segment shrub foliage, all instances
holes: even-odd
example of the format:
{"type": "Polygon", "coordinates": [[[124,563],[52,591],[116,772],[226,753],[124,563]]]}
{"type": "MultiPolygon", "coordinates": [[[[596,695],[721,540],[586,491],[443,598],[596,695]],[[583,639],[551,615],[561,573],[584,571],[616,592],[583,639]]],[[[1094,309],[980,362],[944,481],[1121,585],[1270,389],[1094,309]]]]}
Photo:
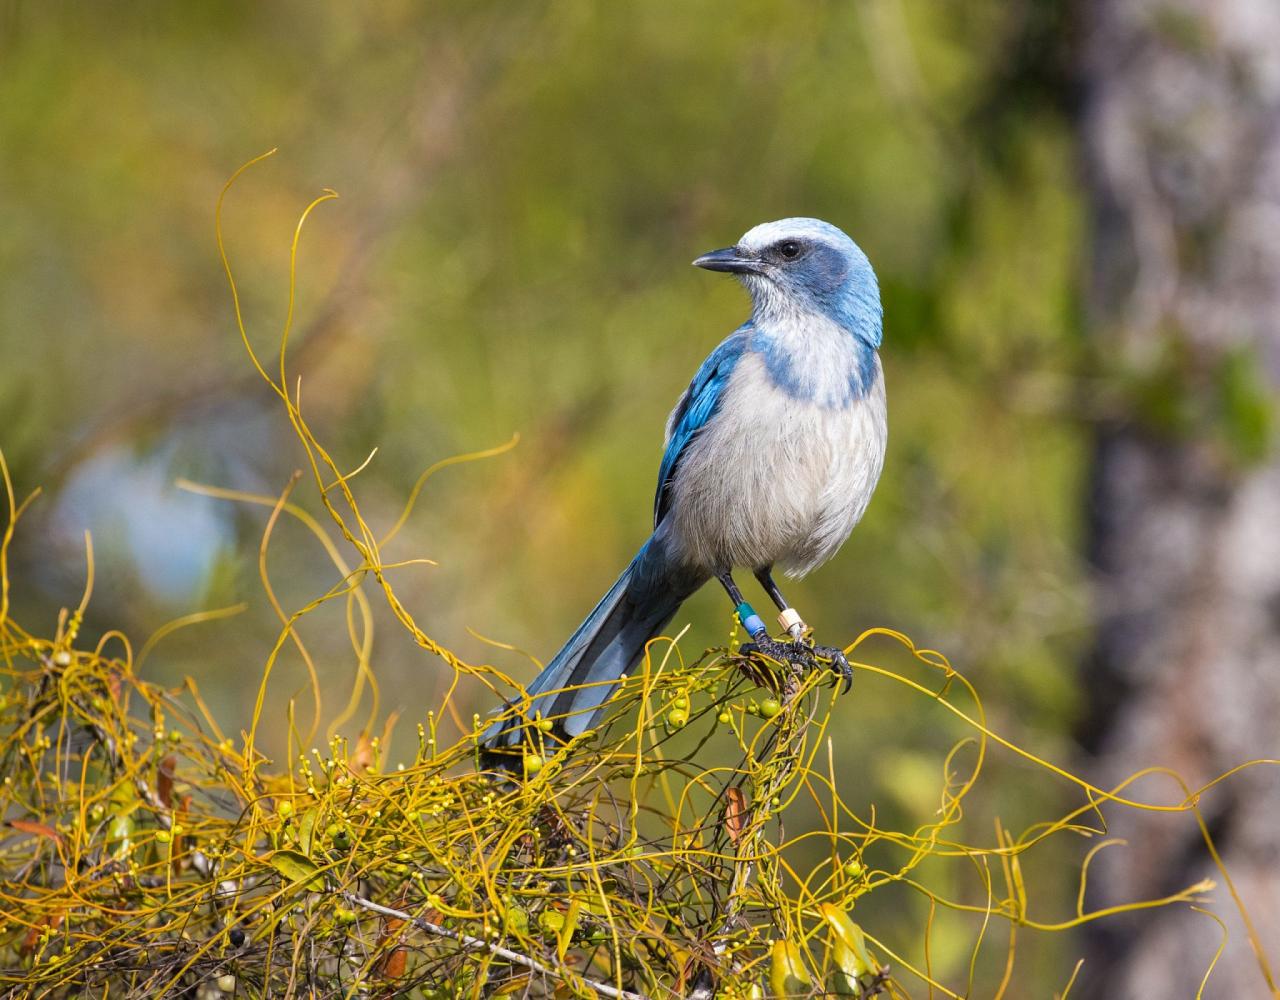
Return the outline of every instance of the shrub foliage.
{"type": "MultiPolygon", "coordinates": [[[[411,638],[460,678],[470,675],[520,711],[520,687],[491,666],[468,664],[433,640],[395,596],[379,552],[407,517],[422,480],[397,524],[380,537],[361,516],[353,484],[309,429],[286,371],[287,325],[274,376],[243,336],[253,364],[278,397],[308,456],[308,483],[329,519],[311,517],[291,496],[255,497],[204,487],[205,492],[269,508],[263,550],[279,517],[296,517],[310,527],[333,561],[338,583],[306,607],[287,614],[263,583],[283,626],[263,672],[256,711],[245,731],[228,736],[206,707],[194,680],[170,690],[141,679],[128,637],[109,631],[90,648],[79,635],[92,589],[92,545],[84,600],[48,636],[27,631],[11,618],[6,555],[23,510],[5,471],[8,518],[0,552],[0,771],[0,817],[0,983],[12,996],[410,996],[753,997],[768,995],[1002,995],[1011,980],[1017,927],[1064,931],[1105,914],[1078,912],[1052,924],[1032,920],[1019,856],[1050,837],[1103,834],[1103,806],[1195,813],[1196,794],[1159,807],[1093,787],[1000,738],[987,727],[978,695],[939,653],[917,649],[901,634],[872,629],[847,650],[857,674],[892,680],[970,732],[938,760],[936,809],[909,832],[879,826],[874,809],[845,801],[829,725],[836,702],[829,675],[799,674],[737,652],[736,639],[686,664],[675,640],[658,639],[615,696],[605,726],[565,748],[531,743],[510,774],[478,771],[475,739],[491,719],[460,717],[453,685],[417,726],[417,756],[400,766],[386,759],[389,726],[314,746],[289,713],[290,761],[276,765],[257,748],[270,671],[285,644],[302,646],[297,622],[321,602],[348,602],[359,684],[369,681],[369,600],[383,599],[411,638]],[[1084,793],[1079,808],[1013,836],[997,824],[993,843],[961,843],[959,824],[993,742],[1084,793]],[[866,898],[887,886],[908,886],[930,901],[922,948],[898,946],[855,919],[866,898]],[[941,907],[973,918],[967,981],[941,983],[929,961],[932,914],[941,907]],[[978,874],[979,898],[951,898],[929,887],[928,861],[978,874]],[[1001,980],[973,983],[996,920],[1009,924],[1001,980]],[[900,672],[861,658],[863,643],[876,635],[903,644],[911,668],[900,672]]],[[[1193,903],[1208,883],[1125,909],[1193,903]]],[[[222,612],[210,612],[174,624],[192,625],[222,612]]]]}

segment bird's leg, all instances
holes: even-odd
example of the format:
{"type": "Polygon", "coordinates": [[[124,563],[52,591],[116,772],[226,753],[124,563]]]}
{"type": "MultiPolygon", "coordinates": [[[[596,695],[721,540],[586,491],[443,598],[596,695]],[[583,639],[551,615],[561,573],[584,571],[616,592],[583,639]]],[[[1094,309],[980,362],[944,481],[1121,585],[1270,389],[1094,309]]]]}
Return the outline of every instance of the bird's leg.
{"type": "Polygon", "coordinates": [[[806,643],[798,641],[782,642],[772,639],[763,621],[743,596],[733,579],[730,571],[726,570],[715,574],[733,602],[740,622],[753,641],[740,646],[741,651],[748,654],[758,652],[781,663],[795,664],[806,668],[814,666],[816,662],[812,647],[806,643]]]}
{"type": "Polygon", "coordinates": [[[754,575],[778,608],[780,613],[778,617],[779,622],[783,629],[790,634],[793,640],[801,640],[808,628],[797,611],[791,607],[781,593],[771,575],[772,566],[763,566],[755,570],[754,575]]]}
{"type": "Polygon", "coordinates": [[[843,650],[835,647],[815,645],[805,637],[810,630],[797,611],[791,607],[781,593],[771,574],[772,566],[764,566],[756,569],[754,574],[759,582],[779,609],[778,620],[783,629],[792,637],[793,643],[806,643],[817,658],[830,661],[831,669],[839,674],[844,682],[846,692],[852,685],[852,671],[843,650]]]}

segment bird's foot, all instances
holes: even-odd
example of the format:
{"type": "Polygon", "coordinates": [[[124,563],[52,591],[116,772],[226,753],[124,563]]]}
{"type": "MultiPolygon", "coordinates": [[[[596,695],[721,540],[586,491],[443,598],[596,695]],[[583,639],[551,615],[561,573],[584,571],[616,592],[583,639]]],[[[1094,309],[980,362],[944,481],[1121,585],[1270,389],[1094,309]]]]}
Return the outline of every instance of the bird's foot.
{"type": "Polygon", "coordinates": [[[805,669],[813,668],[816,664],[814,650],[810,644],[802,640],[781,641],[773,639],[765,632],[754,637],[752,641],[740,645],[740,652],[745,655],[758,654],[783,664],[789,664],[805,669]]]}
{"type": "Polygon", "coordinates": [[[840,676],[846,693],[852,686],[852,670],[843,651],[839,648],[813,644],[808,638],[800,638],[787,641],[776,640],[766,634],[754,637],[752,641],[742,644],[740,651],[743,655],[759,654],[783,664],[790,664],[805,670],[812,669],[822,665],[821,661],[827,661],[828,668],[840,676]]]}

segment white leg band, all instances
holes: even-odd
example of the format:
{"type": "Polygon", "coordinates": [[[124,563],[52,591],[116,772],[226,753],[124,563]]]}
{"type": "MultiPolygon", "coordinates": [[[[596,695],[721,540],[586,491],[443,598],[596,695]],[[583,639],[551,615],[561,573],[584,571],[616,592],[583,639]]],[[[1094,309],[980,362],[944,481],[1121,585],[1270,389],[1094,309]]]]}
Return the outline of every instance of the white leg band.
{"type": "Polygon", "coordinates": [[[806,626],[798,612],[792,608],[786,608],[781,611],[778,616],[779,625],[794,638],[799,638],[805,630],[806,626]]]}

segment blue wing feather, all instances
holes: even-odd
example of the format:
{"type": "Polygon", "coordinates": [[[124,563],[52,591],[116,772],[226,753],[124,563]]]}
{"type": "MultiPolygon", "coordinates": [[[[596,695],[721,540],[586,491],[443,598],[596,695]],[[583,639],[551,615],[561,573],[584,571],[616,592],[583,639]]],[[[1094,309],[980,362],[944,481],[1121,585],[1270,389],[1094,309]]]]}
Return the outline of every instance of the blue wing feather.
{"type": "Polygon", "coordinates": [[[662,521],[670,501],[670,487],[683,454],[700,429],[709,421],[718,409],[725,387],[736,364],[746,349],[750,324],[745,324],[720,344],[703,362],[672,414],[668,426],[668,435],[661,462],[655,499],[655,527],[662,521]]]}

